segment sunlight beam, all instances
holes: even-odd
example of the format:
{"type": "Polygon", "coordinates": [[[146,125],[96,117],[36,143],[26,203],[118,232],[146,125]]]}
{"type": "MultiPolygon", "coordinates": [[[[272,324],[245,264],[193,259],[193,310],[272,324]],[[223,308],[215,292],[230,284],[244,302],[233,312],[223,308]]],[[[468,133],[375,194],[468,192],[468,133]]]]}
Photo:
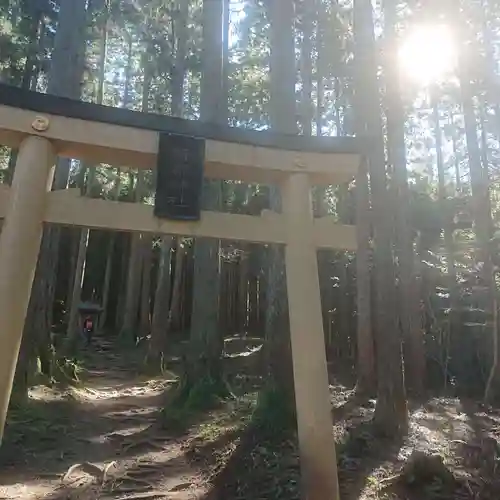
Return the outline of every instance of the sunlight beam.
{"type": "Polygon", "coordinates": [[[445,25],[421,25],[412,29],[404,39],[399,52],[400,69],[402,79],[409,80],[424,86],[443,80],[452,75],[456,66],[457,53],[451,29],[445,25]]]}

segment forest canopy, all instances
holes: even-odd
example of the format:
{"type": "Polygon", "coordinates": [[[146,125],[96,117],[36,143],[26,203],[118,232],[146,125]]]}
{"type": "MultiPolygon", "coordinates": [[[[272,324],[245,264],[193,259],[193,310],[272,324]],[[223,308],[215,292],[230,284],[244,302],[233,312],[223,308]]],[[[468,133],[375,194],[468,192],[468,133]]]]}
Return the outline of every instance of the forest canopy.
{"type": "MultiPolygon", "coordinates": [[[[498,304],[498,228],[500,213],[500,109],[499,92],[500,4],[492,0],[93,0],[0,0],[0,81],[23,89],[143,112],[187,118],[221,125],[296,135],[368,137],[371,145],[356,176],[348,185],[312,187],[314,216],[332,216],[339,224],[356,225],[357,252],[318,250],[319,279],[326,352],[331,381],[346,380],[356,396],[377,399],[371,417],[380,436],[406,435],[412,424],[412,400],[422,401],[429,393],[458,398],[467,396],[491,405],[500,399],[498,304]]],[[[14,397],[25,401],[33,385],[74,382],[82,354],[79,308],[84,301],[100,304],[99,335],[133,352],[141,371],[157,374],[181,364],[175,404],[193,411],[216,400],[232,399],[246,369],[259,372],[259,406],[275,398],[280,401],[280,417],[294,423],[293,382],[283,248],[269,245],[47,226],[44,231],[15,378],[14,397]],[[227,350],[236,337],[255,355],[233,370],[227,350]]],[[[121,165],[103,165],[58,158],[53,189],[78,188],[84,197],[150,205],[154,204],[155,174],[121,165]]],[[[257,216],[264,210],[282,211],[278,187],[230,181],[206,181],[202,209],[257,216]]],[[[0,179],[10,185],[15,171],[17,151],[0,145],[0,179]]]]}

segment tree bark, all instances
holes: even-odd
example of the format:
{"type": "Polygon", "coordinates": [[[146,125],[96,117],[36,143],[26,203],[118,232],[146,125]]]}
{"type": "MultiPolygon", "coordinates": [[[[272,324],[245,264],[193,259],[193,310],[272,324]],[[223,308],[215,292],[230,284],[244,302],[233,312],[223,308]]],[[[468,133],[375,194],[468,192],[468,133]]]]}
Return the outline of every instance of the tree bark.
{"type": "MultiPolygon", "coordinates": [[[[53,226],[47,226],[44,231],[23,335],[21,362],[18,367],[18,372],[17,380],[26,381],[29,377],[25,371],[34,366],[33,355],[35,351],[42,360],[51,359],[51,344],[52,312],[55,290],[61,228],[53,226]]],[[[82,75],[84,67],[86,31],[86,3],[78,0],[68,0],[61,3],[51,63],[47,93],[80,100],[82,75]]],[[[68,183],[70,159],[58,159],[52,189],[65,189],[68,183]]],[[[44,369],[51,369],[44,364],[44,369]]],[[[51,377],[51,372],[45,374],[51,377]]],[[[22,387],[23,392],[28,387],[22,387]]]]}
{"type": "Polygon", "coordinates": [[[301,50],[301,73],[302,87],[301,106],[302,110],[301,114],[303,134],[308,136],[312,135],[313,106],[312,99],[313,70],[312,53],[313,26],[315,10],[315,0],[305,0],[303,3],[303,17],[302,21],[303,29],[303,38],[301,50]]]}
{"type": "Polygon", "coordinates": [[[170,288],[171,278],[170,268],[171,262],[172,237],[164,237],[161,244],[159,268],[158,273],[158,281],[155,296],[151,330],[151,338],[148,351],[147,360],[147,365],[156,364],[161,360],[166,348],[166,337],[168,326],[170,306],[171,286],[170,288]]]}
{"type": "Polygon", "coordinates": [[[176,238],[174,243],[175,249],[174,281],[172,288],[172,295],[169,319],[168,324],[168,331],[172,331],[182,327],[182,315],[183,283],[183,278],[185,278],[185,272],[186,252],[185,252],[180,238],[176,238]]]}
{"type": "Polygon", "coordinates": [[[386,182],[384,144],[380,111],[380,95],[377,77],[377,54],[375,46],[372,5],[370,0],[354,0],[354,23],[356,70],[357,107],[358,119],[363,126],[357,129],[374,138],[369,157],[369,168],[373,210],[374,248],[373,256],[375,272],[375,320],[377,367],[377,401],[374,418],[375,424],[380,432],[390,436],[406,432],[408,423],[407,404],[404,384],[400,337],[398,331],[394,303],[396,299],[394,264],[392,250],[392,222],[386,182]]]}
{"type": "Polygon", "coordinates": [[[356,333],[357,349],[357,372],[356,393],[361,394],[370,394],[375,391],[376,383],[374,341],[372,328],[371,279],[370,263],[371,257],[370,237],[371,233],[371,214],[367,164],[364,160],[359,168],[356,180],[356,237],[357,241],[356,264],[357,327],[356,333]]]}
{"type": "MultiPolygon", "coordinates": [[[[90,233],[90,229],[84,228],[79,231],[79,240],[77,248],[74,271],[71,282],[72,286],[71,299],[69,306],[68,324],[65,348],[67,354],[73,353],[75,349],[79,331],[79,309],[83,285],[85,277],[86,260],[87,250],[90,233]]],[[[98,83],[96,100],[97,104],[102,104],[104,93],[104,86],[106,63],[107,39],[107,16],[105,16],[103,25],[101,28],[101,37],[100,42],[98,83]]],[[[96,166],[88,166],[86,169],[83,165],[80,167],[87,171],[87,184],[84,195],[92,196],[92,191],[95,175],[96,166]]]]}
{"type": "MultiPolygon", "coordinates": [[[[141,249],[142,241],[142,234],[132,234],[128,266],[123,319],[120,335],[131,340],[136,340],[138,331],[136,332],[140,299],[140,280],[142,269],[141,249]]],[[[140,171],[137,177],[137,181],[135,191],[135,203],[141,203],[145,188],[144,183],[144,172],[140,171]]]]}
{"type": "MultiPolygon", "coordinates": [[[[477,131],[477,123],[473,101],[474,95],[472,84],[465,64],[467,48],[464,43],[459,62],[459,77],[467,147],[472,196],[472,208],[477,249],[477,259],[482,266],[481,281],[486,293],[487,310],[496,319],[497,312],[496,287],[494,277],[490,246],[491,230],[491,220],[488,178],[481,161],[481,153],[478,142],[477,131]]],[[[494,399],[500,395],[500,374],[499,353],[500,347],[498,325],[494,322],[492,332],[492,345],[494,357],[484,395],[485,400],[494,399]]]]}
{"type": "Polygon", "coordinates": [[[398,57],[397,53],[398,47],[396,31],[397,18],[396,11],[397,3],[393,0],[384,3],[386,44],[387,50],[385,65],[387,136],[389,160],[393,170],[396,195],[395,200],[396,228],[396,245],[399,267],[399,319],[403,337],[403,347],[405,367],[405,380],[408,391],[418,396],[422,395],[425,387],[426,365],[424,339],[420,317],[419,289],[415,269],[415,255],[410,221],[408,176],[406,162],[405,131],[405,119],[399,84],[398,57]]]}
{"type": "MultiPolygon", "coordinates": [[[[107,323],[110,292],[113,258],[116,247],[116,233],[112,232],[109,235],[109,239],[106,254],[106,261],[104,279],[102,294],[102,314],[99,321],[101,328],[105,328],[107,323]]],[[[121,188],[121,169],[117,168],[117,175],[113,192],[112,199],[118,201],[119,199],[121,188]]]]}
{"type": "MultiPolygon", "coordinates": [[[[447,260],[446,258],[450,298],[449,327],[449,344],[452,351],[451,355],[452,359],[456,357],[452,353],[458,353],[459,348],[458,337],[460,328],[459,321],[459,292],[457,284],[457,275],[454,252],[453,220],[450,213],[448,217],[448,211],[445,211],[446,217],[444,221],[444,243],[447,260]]],[[[446,203],[447,197],[445,181],[445,171],[443,155],[442,134],[440,123],[439,102],[437,94],[437,87],[431,90],[431,101],[433,113],[434,131],[436,147],[438,178],[438,194],[443,207],[446,203]]]]}
{"type": "MultiPolygon", "coordinates": [[[[317,26],[317,50],[316,75],[317,85],[316,108],[316,135],[321,137],[323,126],[323,114],[324,88],[325,80],[324,75],[328,73],[328,60],[325,56],[326,49],[324,38],[324,17],[326,13],[321,1],[316,0],[317,26]]],[[[318,264],[320,271],[319,277],[322,307],[323,324],[325,333],[327,352],[331,351],[332,333],[331,308],[332,302],[332,290],[330,276],[332,251],[324,249],[318,252],[318,264]]],[[[328,215],[328,207],[326,201],[328,186],[321,186],[316,189],[317,205],[317,215],[320,217],[328,215]]]]}
{"type": "Polygon", "coordinates": [[[248,263],[248,244],[242,245],[238,269],[238,295],[237,293],[238,300],[237,323],[237,333],[242,333],[248,330],[248,296],[249,286],[248,263]]]}
{"type": "MultiPolygon", "coordinates": [[[[127,279],[124,312],[123,321],[120,334],[126,338],[129,337],[137,338],[137,334],[136,330],[140,300],[140,280],[142,269],[142,254],[141,256],[143,234],[138,233],[131,236],[132,241],[131,246],[127,279]]],[[[152,68],[150,63],[148,49],[143,53],[142,62],[144,70],[144,75],[142,101],[142,108],[143,112],[148,112],[149,108],[149,94],[152,77],[152,68]]],[[[140,170],[137,176],[137,183],[135,193],[135,203],[141,203],[145,192],[145,184],[144,171],[140,170]]],[[[131,61],[133,46],[131,36],[129,39],[128,60],[131,61]]],[[[129,98],[129,85],[125,85],[125,95],[124,102],[128,102],[129,98]]],[[[125,80],[130,80],[130,75],[125,80]]]]}
{"type": "Polygon", "coordinates": [[[141,297],[140,306],[140,337],[144,338],[151,332],[151,270],[153,253],[152,246],[152,238],[148,235],[143,235],[141,252],[142,268],[142,273],[140,297],[141,297]]]}
{"type": "MultiPolygon", "coordinates": [[[[172,298],[172,306],[170,305],[171,295],[180,293],[180,279],[182,275],[182,262],[183,254],[179,251],[175,253],[176,264],[173,268],[175,285],[171,287],[171,253],[173,244],[177,244],[180,239],[166,236],[162,240],[159,270],[155,296],[150,348],[148,352],[148,363],[157,363],[163,355],[166,348],[166,336],[171,326],[171,319],[173,312],[171,308],[175,305],[178,312],[179,302],[179,297],[172,298]]],[[[179,0],[178,9],[178,16],[174,20],[176,43],[175,62],[171,72],[172,90],[172,99],[171,108],[174,116],[182,117],[184,105],[184,83],[186,71],[187,33],[188,2],[179,0]]]]}
{"type": "MultiPolygon", "coordinates": [[[[80,322],[79,313],[79,309],[85,272],[86,260],[86,254],[90,232],[87,228],[79,231],[79,239],[77,249],[77,255],[72,283],[72,288],[67,331],[65,343],[65,353],[69,356],[74,353],[78,339],[80,322]]],[[[87,186],[85,190],[87,195],[91,191],[95,172],[93,167],[87,168],[82,165],[83,169],[88,172],[87,186]]]]}
{"type": "MultiPolygon", "coordinates": [[[[338,331],[340,343],[343,348],[343,361],[349,362],[351,354],[351,318],[352,310],[349,289],[349,259],[346,251],[338,252],[338,259],[337,263],[339,283],[338,284],[339,297],[338,302],[338,331]]],[[[342,185],[339,190],[337,209],[339,219],[342,224],[349,224],[348,212],[348,205],[349,190],[347,185],[342,185]]]]}
{"type": "Polygon", "coordinates": [[[260,269],[259,248],[251,244],[249,245],[248,260],[248,271],[249,275],[248,292],[248,330],[251,334],[255,334],[258,330],[259,312],[259,281],[260,269]]]}
{"type": "MultiPolygon", "coordinates": [[[[197,238],[194,243],[194,272],[189,354],[189,371],[187,379],[187,387],[202,383],[208,383],[212,392],[223,392],[222,383],[222,367],[221,360],[223,345],[223,340],[219,327],[218,309],[220,288],[219,259],[220,241],[197,238]]],[[[204,0],[202,19],[203,31],[202,72],[200,112],[200,120],[219,124],[226,114],[227,103],[223,102],[224,86],[223,80],[224,72],[223,62],[224,0],[204,0]]],[[[221,207],[222,187],[220,181],[205,181],[202,203],[203,210],[219,211],[221,207]]]]}
{"type": "MultiPolygon", "coordinates": [[[[293,2],[281,2],[274,0],[268,0],[267,5],[267,12],[270,23],[270,115],[271,127],[275,132],[293,134],[297,134],[295,88],[296,78],[295,43],[293,30],[295,11],[293,2]]],[[[268,277],[266,289],[266,312],[265,323],[267,364],[272,383],[280,390],[284,390],[290,401],[290,409],[294,408],[293,399],[294,392],[289,327],[287,295],[286,291],[284,257],[282,249],[271,244],[268,249],[268,277]]],[[[276,212],[281,212],[281,198],[279,190],[273,185],[270,189],[270,209],[276,212]]]]}

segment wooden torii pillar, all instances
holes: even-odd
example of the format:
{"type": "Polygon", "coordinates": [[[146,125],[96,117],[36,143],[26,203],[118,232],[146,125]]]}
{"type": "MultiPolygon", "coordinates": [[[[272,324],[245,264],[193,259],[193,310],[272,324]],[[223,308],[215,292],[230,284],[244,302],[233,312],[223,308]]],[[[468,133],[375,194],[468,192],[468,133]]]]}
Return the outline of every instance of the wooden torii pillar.
{"type": "Polygon", "coordinates": [[[10,192],[10,201],[0,235],[0,333],[2,341],[0,347],[0,442],[3,437],[4,428],[28,305],[38,257],[42,233],[47,191],[51,189],[53,168],[55,158],[51,142],[43,137],[27,136],[20,146],[10,192]]]}
{"type": "Polygon", "coordinates": [[[301,473],[306,500],[339,500],[339,492],[336,455],[332,423],[330,398],[318,272],[317,254],[312,232],[313,224],[313,217],[310,182],[307,173],[297,173],[289,176],[282,186],[283,212],[286,217],[288,242],[285,251],[286,269],[294,379],[298,433],[300,453],[301,473]]]}

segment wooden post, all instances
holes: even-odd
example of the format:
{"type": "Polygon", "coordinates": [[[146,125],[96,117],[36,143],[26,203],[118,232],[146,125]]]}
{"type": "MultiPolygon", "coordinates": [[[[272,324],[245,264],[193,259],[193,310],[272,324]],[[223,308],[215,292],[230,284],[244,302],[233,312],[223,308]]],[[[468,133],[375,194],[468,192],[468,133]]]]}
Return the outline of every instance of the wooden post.
{"type": "Polygon", "coordinates": [[[44,138],[36,136],[29,136],[21,143],[18,156],[10,193],[10,200],[0,237],[0,443],[3,434],[25,319],[41,241],[46,194],[50,189],[52,177],[49,172],[54,163],[53,149],[49,141],[44,138]]]}
{"type": "Polygon", "coordinates": [[[306,500],[339,500],[339,494],[336,459],[335,444],[333,433],[321,305],[316,248],[313,239],[312,225],[313,219],[310,186],[307,174],[297,173],[289,176],[282,186],[283,210],[287,223],[286,269],[295,393],[302,480],[306,500]]]}

